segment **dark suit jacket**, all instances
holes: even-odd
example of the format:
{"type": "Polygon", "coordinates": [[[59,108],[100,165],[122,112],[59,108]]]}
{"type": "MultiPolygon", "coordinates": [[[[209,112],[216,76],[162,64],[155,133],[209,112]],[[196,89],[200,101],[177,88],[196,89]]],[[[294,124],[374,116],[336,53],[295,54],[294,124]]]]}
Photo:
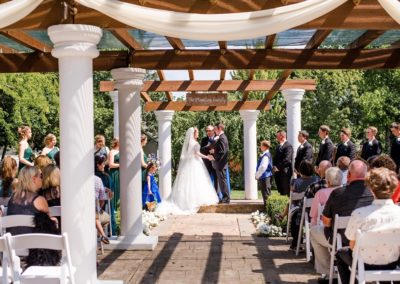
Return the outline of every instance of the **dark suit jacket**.
{"type": "Polygon", "coordinates": [[[219,137],[219,138],[215,144],[214,149],[214,156],[215,160],[214,163],[216,170],[221,170],[225,168],[227,164],[228,160],[228,156],[229,146],[228,140],[225,134],[223,132],[219,137]]]}
{"type": "Polygon", "coordinates": [[[312,145],[307,141],[305,141],[303,145],[298,147],[295,159],[295,163],[294,166],[297,171],[298,171],[301,161],[305,160],[311,162],[312,162],[313,158],[313,152],[312,145]]]}
{"type": "Polygon", "coordinates": [[[335,157],[334,163],[336,166],[336,163],[339,157],[344,156],[345,156],[349,157],[351,161],[355,159],[356,157],[356,147],[354,143],[350,140],[347,142],[347,146],[343,143],[339,143],[337,147],[337,151],[335,157]]]}
{"type": "Polygon", "coordinates": [[[382,147],[381,144],[378,140],[374,139],[372,142],[372,145],[367,141],[362,145],[361,158],[365,160],[369,160],[367,159],[373,156],[380,155],[382,151],[382,147]]]}
{"type": "Polygon", "coordinates": [[[284,141],[286,142],[281,146],[279,144],[276,148],[275,155],[273,159],[273,165],[277,167],[279,171],[283,171],[287,172],[289,171],[291,176],[292,170],[293,151],[293,147],[288,141],[284,141]]]}
{"type": "Polygon", "coordinates": [[[334,151],[335,147],[333,143],[329,137],[325,140],[325,142],[323,145],[321,142],[319,149],[318,155],[316,161],[316,166],[318,166],[321,161],[326,160],[332,162],[333,158],[334,151]]]}
{"type": "MultiPolygon", "coordinates": [[[[204,155],[209,155],[210,153],[210,149],[212,149],[214,147],[215,143],[215,141],[210,144],[208,136],[202,138],[200,145],[200,152],[204,155]]],[[[212,164],[210,160],[206,159],[202,159],[206,167],[209,172],[213,170],[212,164]]]]}
{"type": "Polygon", "coordinates": [[[391,157],[395,162],[396,163],[398,170],[400,166],[400,141],[397,140],[397,138],[392,139],[390,155],[391,157]]]}

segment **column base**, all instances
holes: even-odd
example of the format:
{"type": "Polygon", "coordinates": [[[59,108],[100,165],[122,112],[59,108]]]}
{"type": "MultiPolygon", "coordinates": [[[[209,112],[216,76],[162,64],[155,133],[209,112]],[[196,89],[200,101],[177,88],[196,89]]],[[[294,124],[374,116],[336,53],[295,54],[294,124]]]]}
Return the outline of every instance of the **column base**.
{"type": "Polygon", "coordinates": [[[109,250],[154,250],[154,249],[158,243],[158,237],[156,236],[147,236],[143,234],[141,234],[137,236],[121,236],[116,240],[110,240],[110,244],[106,245],[104,245],[104,249],[109,250]]]}

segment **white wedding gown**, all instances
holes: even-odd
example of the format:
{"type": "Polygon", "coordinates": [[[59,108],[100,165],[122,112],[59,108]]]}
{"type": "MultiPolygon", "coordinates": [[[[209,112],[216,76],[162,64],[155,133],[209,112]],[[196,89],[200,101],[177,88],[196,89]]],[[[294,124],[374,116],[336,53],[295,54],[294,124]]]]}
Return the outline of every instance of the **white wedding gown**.
{"type": "Polygon", "coordinates": [[[182,148],[181,156],[177,174],[170,197],[167,200],[160,203],[157,210],[166,214],[192,214],[197,212],[200,206],[207,205],[217,204],[219,200],[207,170],[200,156],[200,145],[194,138],[194,128],[189,128],[186,133],[185,141],[182,148]]]}

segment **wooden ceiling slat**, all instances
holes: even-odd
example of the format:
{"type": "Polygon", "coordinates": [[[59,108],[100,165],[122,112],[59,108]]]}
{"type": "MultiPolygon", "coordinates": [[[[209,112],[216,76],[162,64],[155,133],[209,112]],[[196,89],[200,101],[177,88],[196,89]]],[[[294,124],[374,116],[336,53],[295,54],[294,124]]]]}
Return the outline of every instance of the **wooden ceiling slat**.
{"type": "Polygon", "coordinates": [[[194,71],[189,69],[188,71],[189,77],[189,79],[193,81],[194,79],[194,71]]]}
{"type": "MultiPolygon", "coordinates": [[[[229,50],[223,55],[217,50],[186,50],[178,54],[171,50],[136,51],[132,55],[131,66],[150,70],[187,70],[188,68],[196,70],[265,69],[336,69],[388,69],[400,67],[400,48],[386,48],[384,49],[370,49],[352,50],[334,49],[324,50],[320,49],[310,50],[278,49],[266,50],[262,49],[252,50],[229,50]]],[[[0,55],[0,73],[25,72],[58,72],[58,61],[49,53],[43,53],[38,56],[33,53],[24,54],[20,53],[4,54],[0,55]]],[[[116,68],[127,67],[128,51],[101,51],[99,56],[93,60],[93,70],[98,71],[110,70],[116,68]]]]}
{"type": "Polygon", "coordinates": [[[152,100],[148,93],[146,92],[141,92],[141,96],[143,100],[144,98],[145,102],[152,102],[152,100]]]}
{"type": "Polygon", "coordinates": [[[8,30],[6,31],[0,31],[0,35],[1,34],[25,46],[36,51],[43,52],[50,52],[52,49],[52,47],[32,37],[26,33],[20,30],[8,30]]]}
{"type": "MultiPolygon", "coordinates": [[[[164,81],[165,79],[164,73],[163,70],[157,70],[158,78],[159,76],[160,81],[164,81]]],[[[173,99],[173,94],[170,92],[166,92],[166,96],[168,101],[172,101],[173,99]]]]}
{"type": "Polygon", "coordinates": [[[400,48],[400,40],[397,41],[392,43],[390,47],[394,49],[395,48],[400,48]]]}
{"type": "Polygon", "coordinates": [[[361,49],[365,47],[384,33],[386,31],[378,30],[368,30],[359,37],[349,44],[348,48],[351,49],[361,49]]]}
{"type": "Polygon", "coordinates": [[[175,50],[180,51],[185,50],[185,47],[181,39],[177,38],[170,37],[166,37],[166,38],[170,44],[174,49],[175,50]]]}
{"type": "Polygon", "coordinates": [[[226,70],[220,70],[220,80],[225,80],[226,70]]]}
{"type": "Polygon", "coordinates": [[[224,106],[187,106],[185,101],[163,102],[149,102],[145,104],[144,109],[146,111],[164,110],[183,111],[228,111],[251,110],[269,110],[270,106],[268,102],[259,100],[257,101],[228,101],[228,104],[224,106]]]}
{"type": "MultiPolygon", "coordinates": [[[[176,91],[185,92],[210,91],[248,91],[269,90],[274,84],[276,80],[205,80],[191,81],[145,81],[142,90],[144,92],[153,92],[176,91]]],[[[282,87],[287,88],[302,88],[308,90],[315,90],[316,84],[315,80],[289,80],[283,83],[282,87]]]]}
{"type": "Polygon", "coordinates": [[[272,49],[276,38],[276,34],[272,34],[274,35],[270,35],[266,37],[265,44],[265,49],[272,49]]]}
{"type": "Polygon", "coordinates": [[[331,30],[317,30],[313,35],[306,45],[305,49],[315,49],[319,47],[322,43],[329,35],[331,32],[331,30]]]}
{"type": "Polygon", "coordinates": [[[0,44],[0,53],[17,53],[18,51],[12,48],[2,44],[0,44]]]}
{"type": "Polygon", "coordinates": [[[280,77],[275,83],[272,87],[267,94],[264,99],[268,101],[270,101],[275,95],[285,84],[285,83],[290,75],[293,71],[294,70],[289,69],[285,69],[280,75],[280,77]]]}
{"type": "Polygon", "coordinates": [[[218,41],[219,47],[222,53],[225,53],[228,48],[227,47],[227,42],[225,41],[218,41]]]}
{"type": "Polygon", "coordinates": [[[127,29],[123,28],[118,28],[114,29],[110,29],[110,32],[124,45],[128,48],[134,50],[142,50],[143,48],[139,42],[137,42],[135,38],[129,33],[127,29]]]}
{"type": "MultiPolygon", "coordinates": [[[[248,80],[249,78],[249,80],[253,80],[254,79],[255,71],[256,70],[252,69],[249,72],[248,80]]],[[[245,91],[243,94],[243,96],[242,100],[245,101],[248,99],[250,91],[249,93],[249,91],[245,91]]]]}

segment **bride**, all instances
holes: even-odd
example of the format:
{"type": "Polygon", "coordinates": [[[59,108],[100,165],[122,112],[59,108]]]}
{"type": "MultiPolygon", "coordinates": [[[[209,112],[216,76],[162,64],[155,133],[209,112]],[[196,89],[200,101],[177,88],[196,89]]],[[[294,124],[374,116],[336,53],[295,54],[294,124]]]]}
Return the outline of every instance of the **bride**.
{"type": "Polygon", "coordinates": [[[177,175],[173,186],[171,195],[166,201],[161,203],[158,209],[167,213],[186,214],[196,213],[201,205],[208,205],[217,204],[219,200],[207,170],[201,158],[209,159],[210,161],[211,158],[200,153],[200,146],[197,141],[199,134],[198,128],[192,127],[186,131],[185,140],[182,149],[177,175]]]}

